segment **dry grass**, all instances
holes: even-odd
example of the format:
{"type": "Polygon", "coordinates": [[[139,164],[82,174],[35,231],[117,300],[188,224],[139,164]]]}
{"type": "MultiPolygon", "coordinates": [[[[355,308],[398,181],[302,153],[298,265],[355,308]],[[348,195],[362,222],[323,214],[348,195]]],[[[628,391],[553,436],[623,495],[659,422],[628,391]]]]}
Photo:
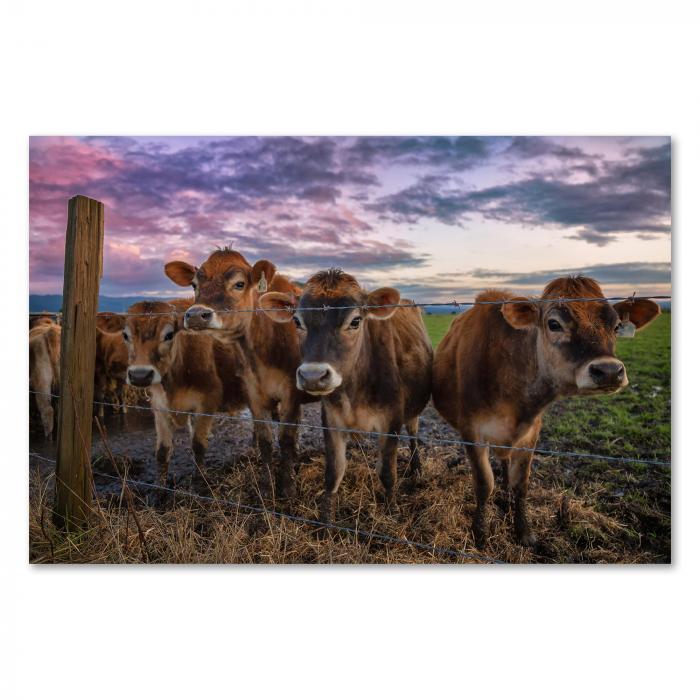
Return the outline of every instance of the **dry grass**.
{"type": "MultiPolygon", "coordinates": [[[[477,563],[471,559],[343,532],[325,530],[265,513],[252,513],[232,505],[202,502],[187,496],[133,490],[134,508],[130,510],[124,493],[100,498],[88,529],[68,537],[51,526],[52,481],[33,473],[30,480],[30,561],[64,563],[290,563],[477,563]]],[[[600,487],[590,481],[574,495],[556,480],[557,462],[538,458],[530,493],[531,521],[540,541],[535,549],[523,548],[514,542],[511,516],[506,497],[499,492],[495,498],[492,534],[484,551],[476,550],[470,528],[470,508],[474,498],[467,469],[447,469],[457,454],[450,448],[426,450],[424,474],[418,483],[401,482],[398,514],[388,514],[383,506],[382,491],[373,468],[375,456],[373,447],[356,443],[351,452],[348,471],[340,492],[337,525],[378,533],[513,563],[554,562],[642,563],[667,560],[669,556],[646,547],[634,524],[640,519],[623,508],[600,509],[600,487]]],[[[306,459],[297,478],[298,495],[292,507],[269,499],[264,502],[257,487],[260,465],[246,457],[224,471],[211,471],[177,488],[248,505],[286,511],[310,519],[317,519],[323,480],[323,461],[320,455],[306,459]]],[[[406,469],[408,456],[404,447],[400,452],[400,466],[406,469]]],[[[110,466],[102,461],[97,470],[106,472],[110,466]]]]}

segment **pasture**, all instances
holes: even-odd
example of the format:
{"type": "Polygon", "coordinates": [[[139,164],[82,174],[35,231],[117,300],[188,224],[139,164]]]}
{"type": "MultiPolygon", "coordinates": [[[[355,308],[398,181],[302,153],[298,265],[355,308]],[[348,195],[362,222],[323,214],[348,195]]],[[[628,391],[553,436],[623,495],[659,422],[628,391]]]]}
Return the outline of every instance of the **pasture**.
{"type": "MultiPolygon", "coordinates": [[[[481,555],[512,563],[669,562],[671,555],[671,479],[668,467],[536,454],[529,498],[532,523],[540,541],[532,551],[513,543],[508,501],[497,491],[495,507],[499,512],[485,550],[476,550],[469,524],[474,503],[470,476],[461,447],[449,445],[424,444],[424,474],[417,483],[400,482],[397,514],[385,513],[375,467],[377,451],[372,440],[361,438],[350,441],[348,473],[341,489],[336,523],[347,530],[323,532],[308,524],[269,513],[276,511],[311,520],[317,519],[323,481],[322,435],[311,426],[300,430],[301,465],[297,479],[298,496],[291,506],[262,496],[257,485],[261,466],[251,445],[252,433],[250,422],[216,419],[208,453],[206,473],[196,473],[184,430],[176,433],[173,492],[156,492],[140,484],[122,490],[117,473],[145,483],[156,480],[151,411],[131,409],[128,415],[105,417],[110,456],[98,435],[94,437],[93,460],[99,505],[88,529],[76,535],[54,531],[49,515],[53,489],[52,464],[30,458],[30,560],[34,562],[307,563],[386,563],[477,562],[481,555]],[[440,552],[370,537],[371,532],[452,550],[440,552]]],[[[633,338],[618,341],[618,355],[627,365],[631,385],[615,396],[568,399],[552,406],[547,415],[539,448],[665,461],[670,460],[671,352],[671,314],[665,311],[651,326],[633,338]]],[[[420,434],[429,439],[452,439],[457,437],[430,405],[421,417],[420,434]]],[[[438,344],[455,315],[424,315],[433,345],[438,344]]],[[[310,426],[320,424],[318,405],[306,406],[303,422],[310,426]]],[[[30,448],[48,456],[48,448],[33,432],[30,448]]],[[[408,446],[399,447],[399,470],[408,468],[408,446]]],[[[128,400],[148,407],[142,396],[132,389],[128,400]]]]}

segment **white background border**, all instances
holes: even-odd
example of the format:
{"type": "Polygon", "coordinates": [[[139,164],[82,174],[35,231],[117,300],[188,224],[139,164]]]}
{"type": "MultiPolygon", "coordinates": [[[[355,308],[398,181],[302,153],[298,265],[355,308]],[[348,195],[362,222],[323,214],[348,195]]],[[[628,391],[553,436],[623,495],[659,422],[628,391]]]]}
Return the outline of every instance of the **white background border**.
{"type": "Polygon", "coordinates": [[[2,419],[3,439],[1,521],[3,571],[0,676],[4,698],[237,697],[438,697],[445,694],[539,697],[687,697],[697,685],[698,571],[697,520],[698,468],[694,454],[697,322],[686,312],[697,276],[699,161],[698,23],[685,2],[488,2],[413,1],[257,2],[49,2],[35,1],[0,10],[1,224],[5,284],[2,419]],[[674,461],[673,566],[641,567],[180,567],[30,567],[27,563],[26,368],[28,136],[32,134],[671,134],[674,143],[674,377],[674,461]]]}

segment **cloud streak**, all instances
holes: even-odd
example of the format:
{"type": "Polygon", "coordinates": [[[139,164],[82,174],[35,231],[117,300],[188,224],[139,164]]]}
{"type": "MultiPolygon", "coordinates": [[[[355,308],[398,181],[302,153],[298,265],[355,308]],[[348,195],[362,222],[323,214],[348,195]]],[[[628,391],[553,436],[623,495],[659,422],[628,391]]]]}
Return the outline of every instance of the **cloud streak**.
{"type": "Polygon", "coordinates": [[[583,170],[590,176],[583,181],[572,180],[565,166],[554,173],[548,170],[541,175],[514,180],[505,184],[470,191],[457,187],[446,176],[426,175],[414,184],[395,193],[381,198],[369,207],[385,218],[397,223],[415,223],[422,219],[433,219],[449,225],[461,225],[469,218],[479,215],[486,219],[535,227],[540,226],[569,230],[570,236],[601,246],[607,245],[623,234],[632,234],[642,237],[670,234],[671,160],[670,143],[659,147],[632,150],[624,160],[594,166],[583,158],[579,149],[548,149],[539,140],[532,147],[516,146],[516,141],[504,155],[510,157],[516,152],[525,152],[527,157],[557,154],[564,161],[571,159],[582,161],[572,173],[578,176],[583,170]]]}

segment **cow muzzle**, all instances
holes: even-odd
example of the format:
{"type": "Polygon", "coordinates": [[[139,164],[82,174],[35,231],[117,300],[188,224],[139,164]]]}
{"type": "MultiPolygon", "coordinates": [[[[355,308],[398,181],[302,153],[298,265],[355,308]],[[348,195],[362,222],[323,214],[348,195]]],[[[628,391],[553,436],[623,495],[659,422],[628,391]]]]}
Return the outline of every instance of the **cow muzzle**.
{"type": "Polygon", "coordinates": [[[148,387],[154,384],[160,383],[161,379],[160,374],[156,368],[150,365],[131,365],[127,371],[127,384],[141,388],[148,387]]]}
{"type": "Polygon", "coordinates": [[[342,382],[342,377],[330,364],[326,363],[308,362],[299,366],[296,373],[296,378],[297,388],[310,394],[315,395],[326,395],[332,393],[342,382]]]}
{"type": "Polygon", "coordinates": [[[611,357],[602,357],[584,364],[576,373],[576,383],[580,391],[590,393],[609,393],[617,391],[627,386],[628,380],[624,364],[618,359],[611,357]]]}
{"type": "Polygon", "coordinates": [[[202,305],[193,305],[185,312],[184,325],[186,329],[194,330],[217,329],[222,327],[221,320],[213,309],[202,305]]]}

